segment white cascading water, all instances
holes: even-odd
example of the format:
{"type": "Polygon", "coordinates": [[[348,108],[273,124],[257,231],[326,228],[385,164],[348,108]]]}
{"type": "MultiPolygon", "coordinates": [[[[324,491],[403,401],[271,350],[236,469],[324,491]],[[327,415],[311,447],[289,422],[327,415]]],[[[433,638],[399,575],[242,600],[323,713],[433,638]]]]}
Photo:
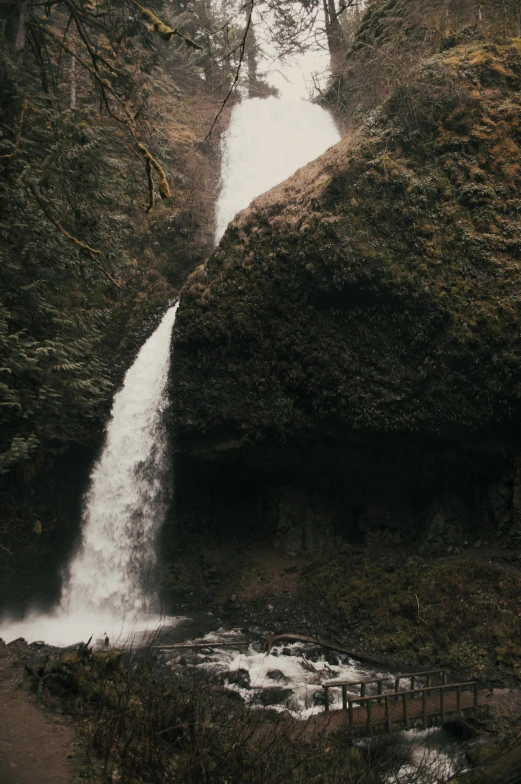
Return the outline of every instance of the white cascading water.
{"type": "Polygon", "coordinates": [[[168,466],[166,438],[164,432],[163,415],[167,402],[166,388],[169,368],[170,338],[178,307],[177,303],[167,311],[159,326],[142,347],[134,363],[126,374],[123,386],[115,396],[102,453],[91,474],[90,487],[85,499],[80,550],[70,565],[68,579],[63,589],[61,608],[65,613],[101,610],[122,617],[149,609],[151,595],[145,593],[143,581],[146,573],[155,562],[155,539],[165,514],[165,470],[168,466]]]}
{"type": "Polygon", "coordinates": [[[234,107],[229,128],[224,138],[223,153],[222,188],[216,210],[216,242],[220,240],[228,224],[239,211],[247,206],[254,198],[290,177],[295,171],[320,155],[329,147],[339,141],[340,137],[331,115],[319,106],[300,99],[270,97],[246,99],[234,107]]]}
{"type": "Polygon", "coordinates": [[[220,194],[216,209],[216,245],[220,240],[228,224],[238,212],[248,206],[253,199],[288,178],[300,168],[316,158],[340,140],[340,135],[331,115],[321,107],[307,100],[306,79],[314,67],[325,68],[323,57],[318,57],[315,51],[295,57],[294,61],[270,76],[269,80],[279,91],[279,97],[244,99],[233,108],[229,127],[223,138],[222,150],[223,156],[220,194]]]}
{"type": "Polygon", "coordinates": [[[167,404],[167,385],[170,360],[170,338],[178,307],[178,303],[167,311],[158,327],[141,348],[135,361],[127,373],[122,387],[115,396],[102,452],[90,476],[90,487],[84,500],[81,546],[70,564],[58,609],[51,615],[34,614],[19,622],[0,627],[0,635],[7,641],[23,635],[29,642],[40,638],[51,644],[62,645],[72,644],[91,635],[124,641],[128,635],[161,622],[159,617],[150,615],[153,592],[145,590],[144,579],[156,560],[155,540],[166,509],[165,473],[168,468],[167,441],[164,431],[163,415],[167,404]]]}

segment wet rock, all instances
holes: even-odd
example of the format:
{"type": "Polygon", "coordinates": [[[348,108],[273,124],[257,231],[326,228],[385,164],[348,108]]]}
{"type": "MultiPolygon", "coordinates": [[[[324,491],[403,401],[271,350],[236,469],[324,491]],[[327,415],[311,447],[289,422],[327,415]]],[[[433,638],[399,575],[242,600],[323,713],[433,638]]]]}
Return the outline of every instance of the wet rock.
{"type": "Polygon", "coordinates": [[[309,649],[305,654],[305,658],[312,662],[317,662],[322,659],[322,657],[324,654],[324,649],[318,646],[309,649]]]}
{"type": "Polygon", "coordinates": [[[241,696],[238,692],[222,686],[220,685],[214,685],[210,687],[210,692],[221,695],[229,699],[234,700],[237,702],[244,702],[241,696]]]}
{"type": "Polygon", "coordinates": [[[291,688],[269,687],[270,688],[263,689],[256,694],[253,700],[254,704],[258,704],[266,706],[279,705],[285,703],[291,696],[293,692],[291,688]]]}
{"type": "Polygon", "coordinates": [[[10,647],[15,647],[26,646],[27,644],[26,640],[22,637],[20,637],[16,639],[7,644],[9,648],[10,647]]]}
{"type": "Polygon", "coordinates": [[[335,666],[340,664],[340,659],[338,653],[335,652],[330,650],[326,650],[325,653],[324,657],[326,662],[331,665],[335,665],[335,666]]]}
{"type": "Polygon", "coordinates": [[[249,671],[241,667],[240,669],[229,672],[227,678],[229,684],[238,686],[239,688],[250,689],[251,687],[251,680],[249,671]]]}
{"type": "Polygon", "coordinates": [[[286,681],[288,680],[281,670],[271,670],[267,673],[267,677],[272,680],[281,681],[286,681]]]}
{"type": "Polygon", "coordinates": [[[282,655],[287,656],[291,656],[293,655],[292,651],[288,648],[286,647],[282,649],[281,654],[282,655]]]}
{"type": "MultiPolygon", "coordinates": [[[[313,693],[312,700],[314,706],[325,706],[325,689],[320,689],[313,693]]],[[[334,695],[330,691],[329,696],[329,705],[332,705],[334,702],[334,695]]]]}
{"type": "Polygon", "coordinates": [[[481,739],[476,742],[468,745],[466,756],[469,762],[473,765],[478,766],[499,758],[501,755],[501,748],[495,743],[483,742],[481,739]]]}

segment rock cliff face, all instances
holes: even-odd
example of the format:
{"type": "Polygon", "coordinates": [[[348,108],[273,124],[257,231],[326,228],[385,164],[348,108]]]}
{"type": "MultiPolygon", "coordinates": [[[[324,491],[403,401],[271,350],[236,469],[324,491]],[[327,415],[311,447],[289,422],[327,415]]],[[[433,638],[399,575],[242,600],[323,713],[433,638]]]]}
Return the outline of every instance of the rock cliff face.
{"type": "Polygon", "coordinates": [[[314,549],[365,535],[396,541],[411,536],[430,552],[477,531],[518,534],[518,486],[514,476],[521,410],[521,38],[496,43],[473,42],[451,48],[420,65],[380,108],[367,115],[363,128],[240,213],[207,263],[194,272],[184,287],[175,333],[173,408],[180,479],[184,489],[179,505],[183,516],[258,533],[288,549],[314,549]]]}
{"type": "Polygon", "coordinates": [[[334,77],[325,97],[333,106],[341,108],[349,124],[356,124],[363,114],[381,104],[396,85],[405,82],[409,74],[422,60],[460,44],[510,36],[521,35],[521,11],[517,0],[414,0],[373,0],[343,57],[337,59],[333,66],[334,77]]]}

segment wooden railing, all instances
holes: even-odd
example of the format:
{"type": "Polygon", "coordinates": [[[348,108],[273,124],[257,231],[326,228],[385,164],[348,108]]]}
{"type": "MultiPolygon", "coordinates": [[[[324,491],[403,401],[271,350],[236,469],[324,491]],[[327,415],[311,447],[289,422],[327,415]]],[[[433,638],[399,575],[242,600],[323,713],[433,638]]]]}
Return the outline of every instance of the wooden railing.
{"type": "Polygon", "coordinates": [[[377,696],[383,695],[383,687],[385,683],[394,682],[394,693],[400,692],[400,681],[406,678],[410,680],[410,690],[415,690],[417,678],[424,677],[427,681],[427,687],[433,686],[433,676],[440,675],[442,684],[448,683],[448,676],[446,670],[430,670],[426,671],[375,678],[356,681],[333,681],[323,684],[323,688],[325,692],[325,710],[329,711],[329,688],[342,687],[342,693],[343,709],[347,710],[348,688],[352,689],[356,687],[360,687],[360,697],[366,697],[366,687],[371,684],[377,683],[377,696]]]}
{"type": "Polygon", "coordinates": [[[473,681],[451,684],[447,683],[447,674],[443,669],[409,674],[388,678],[377,678],[360,681],[336,681],[323,684],[325,692],[325,710],[329,712],[329,688],[342,687],[342,709],[348,713],[348,727],[362,729],[371,734],[374,726],[384,725],[386,732],[392,732],[392,723],[399,723],[408,730],[412,721],[421,721],[423,728],[427,729],[430,717],[439,717],[442,725],[449,714],[458,714],[477,707],[479,698],[477,682],[473,681]],[[373,695],[366,695],[366,686],[377,683],[377,693],[373,695]],[[360,696],[348,696],[348,688],[360,687],[360,696]],[[400,681],[408,678],[411,688],[400,691],[400,681]],[[394,691],[383,692],[384,684],[394,680],[394,691]],[[421,677],[427,680],[427,686],[416,687],[416,680],[421,677]],[[441,676],[442,684],[433,684],[433,678],[437,675],[441,676]],[[472,699],[462,693],[473,691],[472,699]],[[431,696],[437,693],[438,698],[434,701],[431,696]]]}

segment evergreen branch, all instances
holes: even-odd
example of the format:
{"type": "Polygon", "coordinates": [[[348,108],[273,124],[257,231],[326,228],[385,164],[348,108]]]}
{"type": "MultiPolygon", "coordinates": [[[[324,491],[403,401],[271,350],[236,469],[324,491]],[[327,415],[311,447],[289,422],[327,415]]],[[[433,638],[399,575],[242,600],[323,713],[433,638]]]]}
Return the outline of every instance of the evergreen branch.
{"type": "Polygon", "coordinates": [[[69,8],[73,17],[79,34],[85,44],[93,63],[94,68],[98,71],[98,61],[102,63],[108,69],[121,78],[125,78],[125,74],[110,63],[98,52],[94,51],[91,43],[79,17],[81,13],[72,0],[63,0],[69,8]]]}
{"type": "Polygon", "coordinates": [[[16,140],[12,150],[9,154],[0,155],[0,159],[5,159],[14,157],[18,151],[20,144],[23,125],[25,113],[27,109],[27,102],[24,98],[17,132],[16,140]]]}
{"type": "Polygon", "coordinates": [[[121,284],[117,282],[114,278],[101,264],[98,257],[102,251],[91,247],[87,244],[79,240],[67,231],[61,224],[52,214],[47,205],[44,199],[33,182],[27,179],[24,183],[29,189],[40,207],[49,221],[68,239],[83,250],[87,251],[93,261],[95,261],[101,272],[118,288],[122,288],[121,284]]]}
{"type": "MultiPolygon", "coordinates": [[[[109,105],[106,93],[110,93],[121,106],[126,115],[128,128],[139,150],[143,156],[157,172],[159,176],[159,190],[161,197],[165,199],[170,197],[170,191],[164,170],[158,162],[138,139],[135,128],[135,119],[127,105],[114,89],[109,80],[105,78],[102,74],[91,65],[53,31],[43,25],[33,24],[34,27],[41,30],[55,40],[59,46],[69,53],[91,74],[99,86],[102,99],[108,112],[111,117],[121,123],[126,124],[113,114],[109,105]]],[[[146,211],[148,212],[152,209],[154,202],[150,187],[151,170],[147,169],[147,177],[149,188],[149,204],[146,211]]]]}
{"type": "Polygon", "coordinates": [[[98,266],[101,272],[118,288],[122,288],[121,284],[116,281],[112,276],[101,264],[96,256],[94,256],[91,250],[91,256],[98,266]]]}
{"type": "Polygon", "coordinates": [[[125,122],[112,113],[106,94],[107,89],[120,104],[124,105],[123,101],[107,79],[96,70],[84,59],[77,54],[75,50],[64,41],[52,30],[42,25],[34,23],[29,23],[30,26],[40,30],[52,38],[63,49],[78,61],[82,67],[88,71],[97,83],[99,88],[102,102],[100,106],[104,105],[110,117],[120,123],[125,124],[125,122]]]}
{"type": "Polygon", "coordinates": [[[79,247],[93,254],[101,255],[101,250],[94,249],[87,244],[79,240],[68,232],[52,214],[47,205],[44,199],[33,182],[27,179],[24,182],[32,193],[35,199],[47,218],[60,230],[62,234],[79,247]]]}

